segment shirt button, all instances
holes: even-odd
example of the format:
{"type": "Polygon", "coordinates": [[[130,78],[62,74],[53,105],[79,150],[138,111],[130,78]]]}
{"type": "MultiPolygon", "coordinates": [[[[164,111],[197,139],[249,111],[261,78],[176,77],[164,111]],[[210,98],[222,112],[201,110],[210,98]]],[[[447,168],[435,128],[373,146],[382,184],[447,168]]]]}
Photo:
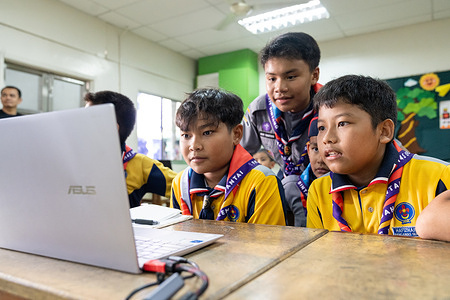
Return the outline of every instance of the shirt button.
{"type": "Polygon", "coordinates": [[[369,207],[368,210],[370,213],[373,213],[374,209],[371,207],[369,207]]]}
{"type": "Polygon", "coordinates": [[[367,193],[367,190],[364,190],[360,193],[365,194],[367,193]]]}
{"type": "Polygon", "coordinates": [[[215,205],[212,205],[211,208],[213,211],[215,209],[215,205]]]}

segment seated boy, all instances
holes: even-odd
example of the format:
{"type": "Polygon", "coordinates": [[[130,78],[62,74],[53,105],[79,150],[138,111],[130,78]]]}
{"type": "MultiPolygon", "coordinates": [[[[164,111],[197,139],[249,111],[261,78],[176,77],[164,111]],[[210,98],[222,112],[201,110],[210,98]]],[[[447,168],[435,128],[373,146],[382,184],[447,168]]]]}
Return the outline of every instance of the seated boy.
{"type": "Polygon", "coordinates": [[[322,159],[318,150],[317,137],[318,132],[317,127],[317,122],[318,118],[316,114],[311,121],[308,130],[308,134],[309,140],[307,144],[307,151],[310,162],[307,167],[299,177],[298,179],[292,176],[288,176],[282,181],[288,205],[294,216],[294,226],[301,227],[305,227],[306,225],[308,188],[315,179],[329,172],[328,168],[322,159]]]}
{"type": "Polygon", "coordinates": [[[171,206],[182,210],[183,214],[188,214],[197,219],[223,220],[228,221],[280,225],[286,225],[284,209],[284,193],[279,180],[271,170],[257,163],[253,157],[239,145],[243,129],[240,123],[243,116],[243,104],[241,99],[236,95],[217,89],[199,89],[190,94],[182,103],[176,114],[176,124],[181,130],[180,150],[189,167],[177,175],[172,184],[172,193],[171,206]]]}
{"type": "Polygon", "coordinates": [[[307,227],[346,231],[411,236],[417,236],[415,225],[417,218],[424,208],[438,195],[447,190],[450,185],[450,167],[448,163],[424,156],[414,155],[401,149],[393,139],[395,126],[397,119],[396,93],[384,82],[368,77],[349,75],[328,82],[314,97],[314,106],[318,113],[318,145],[320,154],[331,171],[329,174],[315,180],[309,188],[307,206],[307,227]]]}
{"type": "Polygon", "coordinates": [[[125,145],[125,141],[131,133],[135,124],[136,118],[136,111],[133,102],[127,97],[121,94],[110,91],[102,91],[95,93],[89,93],[85,95],[86,107],[99,104],[111,103],[114,105],[118,128],[123,160],[124,170],[129,198],[130,208],[135,207],[140,205],[142,198],[146,193],[154,193],[163,196],[170,197],[171,183],[176,174],[175,172],[168,168],[158,161],[141,154],[135,152],[129,147],[125,145]]]}

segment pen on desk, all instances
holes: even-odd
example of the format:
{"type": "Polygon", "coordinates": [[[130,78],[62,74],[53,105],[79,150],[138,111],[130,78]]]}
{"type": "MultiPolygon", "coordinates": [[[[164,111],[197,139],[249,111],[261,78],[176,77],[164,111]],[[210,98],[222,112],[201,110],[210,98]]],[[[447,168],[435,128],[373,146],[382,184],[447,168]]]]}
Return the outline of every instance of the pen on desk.
{"type": "Polygon", "coordinates": [[[145,219],[132,219],[132,222],[136,224],[152,225],[156,225],[160,223],[157,221],[145,219]]]}

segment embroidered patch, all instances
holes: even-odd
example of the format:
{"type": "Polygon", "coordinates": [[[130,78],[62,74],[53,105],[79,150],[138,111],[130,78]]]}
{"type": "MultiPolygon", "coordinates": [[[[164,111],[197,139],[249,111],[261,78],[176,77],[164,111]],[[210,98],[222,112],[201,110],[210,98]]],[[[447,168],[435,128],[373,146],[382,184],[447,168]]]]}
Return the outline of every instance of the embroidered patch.
{"type": "Polygon", "coordinates": [[[416,237],[419,235],[416,232],[416,231],[415,227],[407,226],[405,227],[392,227],[393,233],[393,235],[405,236],[409,236],[416,237]]]}
{"type": "Polygon", "coordinates": [[[263,122],[262,125],[262,129],[265,131],[269,131],[271,130],[271,126],[269,122],[263,122]]]}
{"type": "Polygon", "coordinates": [[[395,207],[395,216],[397,220],[398,220],[404,224],[409,224],[414,217],[415,215],[415,210],[413,206],[410,203],[402,202],[395,207]]]}
{"type": "Polygon", "coordinates": [[[231,205],[229,210],[228,213],[228,217],[230,221],[235,222],[237,221],[240,215],[240,213],[237,207],[233,205],[231,205]]]}

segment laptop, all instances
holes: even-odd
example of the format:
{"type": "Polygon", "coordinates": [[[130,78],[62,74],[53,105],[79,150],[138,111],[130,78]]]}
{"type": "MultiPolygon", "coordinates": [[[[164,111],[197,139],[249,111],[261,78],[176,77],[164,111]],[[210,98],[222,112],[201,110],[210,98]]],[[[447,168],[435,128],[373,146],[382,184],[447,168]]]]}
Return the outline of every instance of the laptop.
{"type": "Polygon", "coordinates": [[[65,260],[133,273],[140,273],[143,265],[148,259],[166,258],[170,255],[184,255],[214,242],[224,235],[158,229],[132,225],[114,109],[112,103],[89,107],[10,118],[0,120],[0,156],[2,160],[0,171],[0,247],[65,260]],[[185,246],[148,258],[138,259],[136,248],[136,235],[141,240],[161,241],[166,237],[179,242],[185,246]]]}

